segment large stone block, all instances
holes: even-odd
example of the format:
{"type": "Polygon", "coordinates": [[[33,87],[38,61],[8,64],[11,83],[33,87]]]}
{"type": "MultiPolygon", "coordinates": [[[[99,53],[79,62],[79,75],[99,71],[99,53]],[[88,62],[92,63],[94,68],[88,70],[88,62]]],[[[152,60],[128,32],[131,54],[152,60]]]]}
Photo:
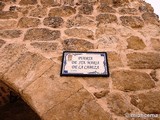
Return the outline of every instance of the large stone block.
{"type": "Polygon", "coordinates": [[[30,12],[30,16],[41,18],[47,15],[47,9],[42,7],[37,7],[30,12]]]}
{"type": "Polygon", "coordinates": [[[0,30],[7,29],[12,29],[16,28],[17,24],[18,23],[14,20],[6,20],[4,21],[0,21],[0,30]]]}
{"type": "Polygon", "coordinates": [[[92,31],[87,29],[81,28],[77,29],[79,28],[71,28],[73,29],[68,29],[64,31],[66,35],[74,37],[82,38],[89,39],[94,39],[94,36],[92,31]]]}
{"type": "Polygon", "coordinates": [[[44,19],[43,24],[46,26],[54,28],[58,28],[61,27],[64,22],[64,20],[60,17],[48,17],[44,19]]]}
{"type": "Polygon", "coordinates": [[[22,32],[21,30],[3,30],[5,31],[0,31],[0,37],[5,38],[9,38],[7,39],[11,38],[9,39],[16,38],[21,37],[19,36],[23,33],[22,32]]]}
{"type": "MultiPolygon", "coordinates": [[[[78,91],[83,88],[81,84],[78,81],[78,79],[82,79],[81,78],[67,77],[60,77],[60,65],[54,63],[52,67],[49,69],[40,77],[30,85],[22,92],[22,96],[35,111],[41,116],[49,110],[55,106],[62,103],[67,99],[69,98],[78,91]]],[[[62,112],[62,109],[61,110],[62,112]]]]}
{"type": "Polygon", "coordinates": [[[160,101],[160,91],[152,91],[148,92],[135,95],[132,95],[131,98],[131,103],[137,107],[142,111],[148,114],[160,114],[160,103],[159,105],[160,101]]]}
{"type": "Polygon", "coordinates": [[[39,25],[40,25],[40,20],[36,18],[33,18],[23,17],[19,20],[18,27],[23,28],[36,27],[39,25]]]}
{"type": "Polygon", "coordinates": [[[154,50],[159,51],[160,51],[160,39],[156,38],[151,38],[151,44],[154,50]]]}
{"type": "Polygon", "coordinates": [[[143,41],[142,39],[137,36],[130,36],[127,40],[128,45],[127,48],[130,49],[139,50],[143,50],[146,46],[143,41]]]}
{"type": "Polygon", "coordinates": [[[5,74],[4,73],[3,80],[9,84],[10,84],[11,87],[15,89],[13,90],[19,91],[23,90],[27,86],[37,79],[40,76],[48,69],[53,65],[53,63],[52,61],[45,58],[40,55],[29,52],[28,52],[24,54],[9,68],[9,69],[5,74]]]}
{"type": "Polygon", "coordinates": [[[17,12],[7,11],[0,11],[0,19],[17,19],[18,17],[18,13],[17,12]]]}
{"type": "Polygon", "coordinates": [[[107,4],[105,3],[101,3],[97,8],[98,11],[104,13],[115,13],[117,11],[115,9],[111,7],[107,4]]]}
{"type": "Polygon", "coordinates": [[[37,0],[22,0],[18,3],[21,5],[33,5],[37,4],[37,0]]]}
{"type": "Polygon", "coordinates": [[[146,73],[139,72],[135,71],[123,70],[118,70],[120,71],[116,71],[112,72],[111,77],[112,77],[112,81],[114,88],[119,90],[126,91],[133,91],[146,89],[150,89],[154,87],[155,87],[155,85],[154,81],[152,81],[151,77],[146,73]]]}
{"type": "Polygon", "coordinates": [[[91,15],[93,11],[93,6],[90,4],[82,4],[79,9],[79,14],[82,14],[91,15]]]}
{"type": "Polygon", "coordinates": [[[24,39],[25,40],[36,41],[34,40],[41,41],[50,41],[55,40],[59,38],[60,38],[61,33],[59,32],[61,31],[56,30],[52,30],[45,28],[32,28],[34,29],[29,29],[26,33],[24,39]]]}
{"type": "Polygon", "coordinates": [[[51,42],[33,42],[35,43],[31,43],[31,46],[35,47],[34,48],[42,50],[44,52],[51,52],[56,51],[58,47],[58,43],[53,42],[55,43],[51,42]]]}
{"type": "Polygon", "coordinates": [[[94,48],[94,46],[91,42],[81,39],[72,38],[64,40],[62,44],[63,44],[64,50],[77,50],[86,51],[94,48]]]}
{"type": "Polygon", "coordinates": [[[5,6],[5,3],[4,3],[0,1],[0,11],[2,11],[5,6]]]}
{"type": "Polygon", "coordinates": [[[109,14],[98,14],[100,15],[96,16],[96,21],[98,21],[100,23],[105,23],[103,24],[109,23],[113,23],[117,22],[117,17],[115,15],[109,14]]]}
{"type": "Polygon", "coordinates": [[[43,119],[48,120],[52,120],[56,119],[63,120],[112,120],[112,116],[108,113],[103,110],[96,102],[92,96],[84,89],[80,89],[80,90],[73,94],[73,95],[66,99],[61,103],[55,106],[45,114],[43,115],[43,119]]]}
{"type": "Polygon", "coordinates": [[[2,77],[1,75],[5,73],[5,71],[7,71],[12,64],[16,62],[21,55],[26,52],[26,48],[24,44],[23,45],[17,44],[9,44],[5,46],[2,50],[0,56],[0,62],[1,60],[0,64],[0,78],[2,77]]]}
{"type": "Polygon", "coordinates": [[[158,24],[156,25],[160,24],[159,21],[159,19],[158,15],[154,14],[156,13],[151,13],[145,12],[147,13],[142,14],[142,18],[143,18],[145,22],[153,24],[158,24]]]}
{"type": "Polygon", "coordinates": [[[143,21],[140,17],[134,16],[121,16],[120,19],[122,21],[122,25],[127,26],[129,26],[133,28],[140,28],[144,26],[144,22],[143,21]]]}
{"type": "Polygon", "coordinates": [[[129,61],[128,60],[128,64],[131,68],[136,69],[159,69],[160,67],[160,54],[158,53],[150,53],[152,52],[146,53],[135,53],[137,52],[133,53],[127,54],[127,57],[129,61]]]}
{"type": "Polygon", "coordinates": [[[58,16],[59,17],[67,17],[72,15],[76,13],[76,9],[72,7],[68,6],[65,6],[57,8],[52,8],[49,12],[49,16],[52,17],[58,16]]]}

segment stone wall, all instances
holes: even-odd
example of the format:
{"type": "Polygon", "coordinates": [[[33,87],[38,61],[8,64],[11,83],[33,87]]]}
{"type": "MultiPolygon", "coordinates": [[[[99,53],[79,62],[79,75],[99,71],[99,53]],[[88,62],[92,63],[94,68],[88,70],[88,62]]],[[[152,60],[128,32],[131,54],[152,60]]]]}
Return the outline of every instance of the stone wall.
{"type": "Polygon", "coordinates": [[[137,113],[160,114],[160,28],[160,22],[157,15],[153,14],[153,8],[142,0],[56,0],[0,0],[0,79],[20,94],[25,101],[30,105],[32,109],[36,111],[42,119],[47,120],[113,120],[127,120],[124,113],[137,113]],[[110,78],[103,78],[99,77],[95,78],[78,77],[59,77],[62,53],[65,50],[92,51],[101,51],[108,52],[110,74],[110,78]]]}

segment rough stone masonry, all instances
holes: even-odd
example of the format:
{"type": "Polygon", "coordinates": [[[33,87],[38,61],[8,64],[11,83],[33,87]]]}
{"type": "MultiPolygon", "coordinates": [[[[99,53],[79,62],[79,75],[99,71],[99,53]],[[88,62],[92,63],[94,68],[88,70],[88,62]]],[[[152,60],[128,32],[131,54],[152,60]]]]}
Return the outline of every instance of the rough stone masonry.
{"type": "MultiPolygon", "coordinates": [[[[150,4],[146,3],[142,0],[0,0],[0,80],[16,91],[29,106],[44,120],[125,120],[130,119],[125,116],[126,113],[135,114],[160,114],[160,22],[158,18],[150,4]],[[62,53],[65,50],[90,51],[101,51],[108,52],[109,63],[109,67],[111,75],[109,78],[93,77],[89,78],[83,77],[60,77],[60,69],[62,53]]],[[[159,120],[160,118],[155,119],[159,120]]]]}

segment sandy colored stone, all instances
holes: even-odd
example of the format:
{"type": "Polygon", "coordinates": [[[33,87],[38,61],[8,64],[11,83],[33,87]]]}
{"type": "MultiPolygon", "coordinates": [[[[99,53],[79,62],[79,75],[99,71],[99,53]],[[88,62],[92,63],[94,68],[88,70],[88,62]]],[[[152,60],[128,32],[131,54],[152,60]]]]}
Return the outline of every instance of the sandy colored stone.
{"type": "Polygon", "coordinates": [[[30,12],[30,16],[35,17],[41,18],[47,15],[47,9],[42,7],[38,7],[40,6],[37,7],[30,12]]]}
{"type": "Polygon", "coordinates": [[[117,37],[113,36],[106,35],[108,36],[105,35],[103,36],[102,36],[96,44],[97,47],[95,48],[100,49],[112,48],[116,48],[117,47],[119,43],[119,39],[117,37]]]}
{"type": "Polygon", "coordinates": [[[117,22],[117,17],[115,15],[111,14],[98,14],[100,15],[96,16],[96,21],[98,21],[98,23],[105,23],[103,24],[109,23],[113,23],[117,22]]]}
{"type": "Polygon", "coordinates": [[[112,112],[117,115],[120,116],[125,116],[126,113],[130,113],[134,110],[134,106],[133,108],[132,104],[129,103],[131,102],[126,99],[126,95],[118,93],[109,93],[106,97],[106,98],[108,105],[109,109],[110,107],[111,112],[112,112]]]}
{"type": "Polygon", "coordinates": [[[82,4],[79,8],[79,14],[82,14],[91,15],[93,11],[93,6],[90,4],[82,4]]]}
{"type": "Polygon", "coordinates": [[[0,49],[6,42],[4,40],[0,39],[0,49]]]}
{"type": "Polygon", "coordinates": [[[134,16],[121,16],[120,19],[122,21],[122,25],[127,26],[129,26],[133,28],[140,28],[144,26],[144,22],[143,21],[140,17],[134,16]]]}
{"type": "MultiPolygon", "coordinates": [[[[81,4],[96,4],[98,0],[78,0],[76,4],[80,5],[81,4]]],[[[74,1],[75,0],[73,0],[73,1],[74,1]]]]}
{"type": "Polygon", "coordinates": [[[0,21],[0,30],[7,29],[12,29],[16,28],[17,24],[17,22],[13,20],[6,20],[4,21],[0,21]]]}
{"type": "Polygon", "coordinates": [[[108,60],[109,68],[112,68],[123,67],[123,64],[121,58],[119,54],[115,52],[108,52],[108,60]]]}
{"type": "Polygon", "coordinates": [[[67,20],[66,24],[66,28],[67,26],[69,28],[75,26],[73,27],[86,26],[94,26],[95,24],[93,20],[89,19],[85,16],[81,15],[76,15],[76,16],[72,18],[67,20]]]}
{"type": "Polygon", "coordinates": [[[52,8],[49,12],[49,16],[52,17],[58,16],[59,17],[67,17],[72,15],[76,13],[76,9],[70,6],[64,6],[62,7],[56,8],[52,8]]]}
{"type": "Polygon", "coordinates": [[[151,44],[154,50],[159,51],[160,51],[160,39],[155,38],[151,38],[151,44]]]}
{"type": "Polygon", "coordinates": [[[127,14],[134,15],[138,14],[138,10],[134,8],[120,8],[119,11],[120,14],[127,14]]]}
{"type": "Polygon", "coordinates": [[[37,4],[37,0],[21,0],[19,4],[22,5],[33,5],[37,4]]]}
{"type": "Polygon", "coordinates": [[[56,63],[54,63],[52,67],[45,72],[42,76],[35,81],[23,91],[22,97],[27,101],[29,105],[31,105],[34,110],[41,116],[49,110],[55,106],[63,102],[74,94],[81,89],[82,89],[82,86],[77,80],[81,78],[67,77],[60,77],[60,65],[59,65],[56,63]]]}
{"type": "Polygon", "coordinates": [[[0,78],[2,77],[1,75],[5,73],[5,71],[7,71],[12,64],[16,62],[19,57],[25,52],[26,52],[26,49],[24,43],[23,45],[17,44],[13,43],[15,44],[9,44],[4,47],[1,52],[0,57],[0,62],[1,60],[0,64],[0,78]]]}
{"type": "Polygon", "coordinates": [[[64,40],[62,44],[63,44],[64,51],[65,50],[78,50],[83,51],[81,50],[86,51],[94,48],[94,46],[91,42],[81,39],[72,38],[64,40]]]}
{"type": "Polygon", "coordinates": [[[33,42],[35,43],[31,43],[31,46],[35,47],[34,48],[42,50],[44,52],[51,52],[56,51],[58,47],[58,43],[53,42],[55,43],[51,42],[33,42]]]}
{"type": "Polygon", "coordinates": [[[139,6],[139,11],[142,12],[148,12],[153,13],[154,11],[153,7],[150,5],[152,4],[146,3],[143,5],[139,6]]]}
{"type": "Polygon", "coordinates": [[[146,89],[150,89],[154,87],[155,87],[155,85],[154,81],[152,81],[151,77],[146,73],[134,71],[124,70],[118,70],[120,71],[116,71],[112,72],[111,77],[112,77],[112,81],[114,88],[119,90],[126,91],[133,91],[146,89]]]}
{"type": "Polygon", "coordinates": [[[84,89],[81,89],[75,93],[67,99],[61,103],[56,106],[55,106],[45,114],[43,115],[43,119],[48,120],[52,120],[56,119],[63,120],[112,120],[112,116],[108,113],[103,110],[95,101],[91,95],[84,89]]]}
{"type": "Polygon", "coordinates": [[[148,92],[135,95],[132,95],[131,98],[131,103],[137,107],[142,111],[148,114],[160,114],[160,103],[159,105],[160,101],[160,91],[152,91],[148,92]]]}
{"type": "Polygon", "coordinates": [[[50,41],[55,40],[59,38],[60,38],[61,33],[59,32],[61,31],[56,30],[52,30],[45,28],[35,28],[27,30],[26,34],[25,35],[24,40],[28,40],[33,41],[37,40],[38,41],[50,41]]]}
{"type": "Polygon", "coordinates": [[[73,29],[68,29],[64,31],[66,35],[73,37],[75,37],[87,39],[94,39],[94,36],[92,31],[87,29],[81,28],[71,28],[73,29]]]}
{"type": "Polygon", "coordinates": [[[4,3],[0,1],[0,11],[2,11],[5,6],[5,3],[4,3]]]}
{"type": "Polygon", "coordinates": [[[142,14],[142,18],[143,18],[145,22],[153,24],[159,24],[159,19],[158,15],[154,14],[156,13],[151,13],[145,12],[147,13],[142,14]]]}
{"type": "Polygon", "coordinates": [[[24,54],[9,68],[9,70],[4,74],[3,79],[4,81],[10,84],[15,89],[13,90],[19,91],[23,90],[27,86],[34,81],[40,76],[47,70],[52,66],[53,62],[45,58],[40,55],[34,53],[28,52],[24,54]]]}
{"type": "Polygon", "coordinates": [[[39,25],[40,25],[40,20],[36,18],[23,17],[19,20],[18,27],[23,28],[36,27],[39,25]]]}
{"type": "Polygon", "coordinates": [[[115,13],[117,11],[115,9],[109,6],[107,6],[109,5],[105,3],[101,3],[97,8],[98,11],[104,13],[115,13]]]}
{"type": "Polygon", "coordinates": [[[17,12],[7,11],[0,11],[0,19],[17,19],[18,17],[18,13],[17,12]]]}
{"type": "Polygon", "coordinates": [[[137,52],[133,53],[127,54],[127,57],[129,61],[128,62],[128,66],[129,66],[133,69],[156,69],[160,68],[160,54],[158,53],[151,53],[153,52],[146,53],[135,53],[137,52]]]}
{"type": "Polygon", "coordinates": [[[142,39],[137,36],[130,36],[127,40],[128,45],[127,48],[130,49],[139,50],[143,50],[146,46],[143,41],[142,39]]]}
{"type": "Polygon", "coordinates": [[[56,6],[59,6],[60,4],[60,3],[54,0],[40,0],[41,4],[45,7],[49,7],[54,6],[52,7],[56,6]]]}
{"type": "Polygon", "coordinates": [[[0,31],[0,37],[5,38],[11,39],[12,38],[16,38],[21,37],[19,36],[23,33],[22,32],[21,30],[3,30],[5,31],[0,31]]]}
{"type": "Polygon", "coordinates": [[[60,17],[46,17],[43,22],[44,25],[50,27],[54,28],[58,28],[62,26],[64,22],[64,20],[60,17]]]}
{"type": "Polygon", "coordinates": [[[116,29],[111,27],[103,26],[101,28],[100,26],[97,30],[96,28],[96,33],[95,34],[96,38],[102,38],[103,36],[110,35],[115,35],[116,33],[116,29]]]}

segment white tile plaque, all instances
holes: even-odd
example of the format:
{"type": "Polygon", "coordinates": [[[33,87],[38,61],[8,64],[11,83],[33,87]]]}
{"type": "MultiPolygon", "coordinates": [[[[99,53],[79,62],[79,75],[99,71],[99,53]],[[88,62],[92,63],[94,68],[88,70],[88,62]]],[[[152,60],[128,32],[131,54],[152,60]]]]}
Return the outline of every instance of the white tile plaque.
{"type": "Polygon", "coordinates": [[[62,63],[61,72],[61,76],[109,76],[108,64],[107,59],[107,53],[105,52],[80,52],[66,51],[64,52],[63,53],[62,63]]]}

